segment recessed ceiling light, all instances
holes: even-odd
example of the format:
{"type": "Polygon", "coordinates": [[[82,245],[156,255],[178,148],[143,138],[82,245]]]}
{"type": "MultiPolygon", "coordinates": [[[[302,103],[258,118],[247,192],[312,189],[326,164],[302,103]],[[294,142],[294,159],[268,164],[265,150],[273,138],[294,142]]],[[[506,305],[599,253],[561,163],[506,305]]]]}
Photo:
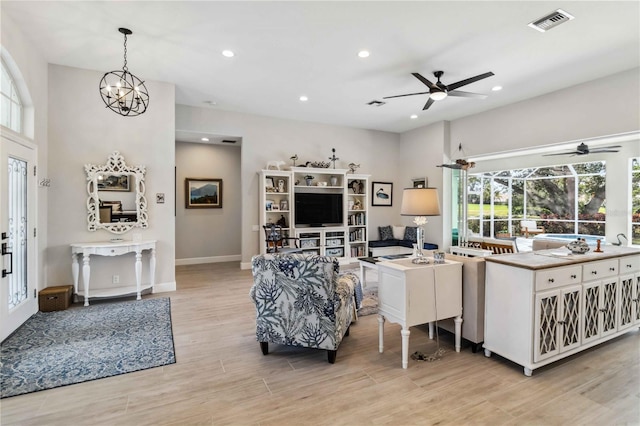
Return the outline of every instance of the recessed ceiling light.
{"type": "Polygon", "coordinates": [[[502,90],[502,86],[495,86],[490,90],[494,91],[498,91],[502,90]]]}
{"type": "Polygon", "coordinates": [[[222,53],[222,55],[228,58],[234,57],[235,55],[233,51],[229,50],[223,50],[222,53]]]}
{"type": "Polygon", "coordinates": [[[416,119],[419,117],[415,114],[414,114],[409,117],[412,119],[416,119]]]}
{"type": "Polygon", "coordinates": [[[303,102],[304,102],[308,101],[308,97],[303,95],[299,97],[299,100],[303,102]]]}
{"type": "Polygon", "coordinates": [[[205,137],[203,137],[202,136],[201,141],[205,142],[209,142],[209,138],[205,137]]]}
{"type": "Polygon", "coordinates": [[[363,51],[358,52],[358,56],[361,58],[366,58],[370,56],[370,52],[366,50],[361,50],[363,51]]]}

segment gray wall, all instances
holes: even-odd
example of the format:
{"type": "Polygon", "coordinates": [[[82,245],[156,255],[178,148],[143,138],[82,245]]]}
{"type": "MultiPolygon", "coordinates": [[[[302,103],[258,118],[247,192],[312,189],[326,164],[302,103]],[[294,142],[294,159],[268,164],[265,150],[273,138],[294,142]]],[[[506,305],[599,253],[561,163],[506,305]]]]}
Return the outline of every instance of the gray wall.
{"type": "Polygon", "coordinates": [[[176,212],[176,264],[180,265],[198,263],[240,260],[241,246],[241,208],[242,192],[240,175],[241,146],[216,145],[196,143],[176,142],[176,149],[176,212]],[[223,180],[222,191],[222,208],[189,209],[185,208],[185,180],[187,178],[218,178],[223,180]]]}
{"type": "MultiPolygon", "coordinates": [[[[87,231],[87,194],[85,164],[105,164],[112,151],[119,151],[129,166],[146,165],[146,193],[148,204],[149,227],[143,230],[135,229],[146,240],[157,240],[156,282],[160,290],[175,290],[174,166],[175,162],[175,98],[173,84],[148,81],[144,82],[152,96],[147,113],[136,117],[123,117],[105,108],[98,92],[98,83],[104,73],[55,65],[49,65],[49,176],[52,180],[49,196],[48,278],[50,286],[71,283],[70,256],[69,243],[103,241],[108,240],[115,235],[103,230],[93,232],[87,231]],[[165,193],[165,204],[156,204],[156,193],[165,193]]],[[[135,283],[134,266],[134,254],[114,258],[91,257],[91,286],[110,287],[112,274],[119,273],[122,285],[135,283]]],[[[122,238],[132,239],[131,231],[122,238]]]]}
{"type": "Polygon", "coordinates": [[[640,130],[640,67],[627,71],[493,110],[459,119],[451,122],[451,155],[455,155],[459,143],[463,144],[467,156],[471,156],[529,148],[539,146],[640,130]]]}
{"type": "Polygon", "coordinates": [[[377,237],[377,226],[398,223],[401,192],[401,188],[409,183],[401,173],[397,154],[400,142],[399,135],[391,133],[281,119],[202,108],[177,105],[176,110],[176,128],[183,131],[205,132],[242,137],[241,173],[242,191],[241,225],[242,239],[242,256],[243,267],[248,267],[252,255],[259,252],[259,242],[262,237],[261,232],[252,230],[259,223],[258,210],[258,172],[271,160],[284,160],[290,165],[290,156],[297,154],[299,159],[298,163],[308,161],[327,161],[331,154],[331,149],[336,147],[336,154],[340,159],[336,164],[336,168],[347,168],[347,164],[354,162],[361,165],[357,173],[372,174],[374,180],[394,183],[393,207],[371,207],[369,227],[371,235],[377,237]]]}

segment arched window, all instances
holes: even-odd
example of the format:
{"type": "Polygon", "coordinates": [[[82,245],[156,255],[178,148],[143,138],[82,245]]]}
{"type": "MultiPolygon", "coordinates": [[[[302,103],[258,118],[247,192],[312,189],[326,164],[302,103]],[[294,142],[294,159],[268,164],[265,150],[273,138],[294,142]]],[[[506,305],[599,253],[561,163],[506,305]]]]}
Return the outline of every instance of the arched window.
{"type": "Polygon", "coordinates": [[[0,108],[0,124],[18,133],[22,132],[23,109],[21,100],[14,80],[3,60],[1,64],[0,99],[1,103],[0,108]]]}

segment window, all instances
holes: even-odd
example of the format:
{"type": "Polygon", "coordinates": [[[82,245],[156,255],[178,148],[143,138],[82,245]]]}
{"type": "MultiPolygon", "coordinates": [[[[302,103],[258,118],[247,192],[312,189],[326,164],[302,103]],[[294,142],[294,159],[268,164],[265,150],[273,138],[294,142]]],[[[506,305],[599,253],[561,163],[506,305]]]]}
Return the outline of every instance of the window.
{"type": "Polygon", "coordinates": [[[19,94],[13,79],[6,66],[3,60],[1,61],[0,98],[0,124],[16,132],[20,133],[22,130],[22,105],[19,94]]]}
{"type": "Polygon", "coordinates": [[[631,210],[631,235],[632,233],[631,243],[635,245],[640,245],[640,157],[632,159],[631,175],[630,196],[632,209],[631,210]]]}
{"type": "MultiPolygon", "coordinates": [[[[605,232],[606,196],[605,186],[606,174],[606,165],[604,161],[594,162],[473,174],[468,176],[468,229],[473,233],[487,237],[499,234],[517,235],[520,230],[520,220],[534,220],[549,233],[575,233],[604,236],[605,232]]],[[[637,202],[640,207],[640,191],[636,191],[637,202]]],[[[636,178],[640,181],[640,166],[636,178]]]]}

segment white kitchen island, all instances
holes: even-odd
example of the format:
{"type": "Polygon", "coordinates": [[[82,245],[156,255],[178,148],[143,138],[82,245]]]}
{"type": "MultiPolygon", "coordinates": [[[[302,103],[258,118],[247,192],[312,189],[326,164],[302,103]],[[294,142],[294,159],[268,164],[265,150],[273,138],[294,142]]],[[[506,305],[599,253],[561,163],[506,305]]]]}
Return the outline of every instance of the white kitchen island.
{"type": "Polygon", "coordinates": [[[562,248],[524,253],[517,253],[486,257],[485,318],[485,354],[488,358],[493,352],[523,366],[525,375],[530,376],[533,370],[616,337],[640,326],[640,248],[605,246],[602,253],[591,252],[575,256],[562,248]]]}

